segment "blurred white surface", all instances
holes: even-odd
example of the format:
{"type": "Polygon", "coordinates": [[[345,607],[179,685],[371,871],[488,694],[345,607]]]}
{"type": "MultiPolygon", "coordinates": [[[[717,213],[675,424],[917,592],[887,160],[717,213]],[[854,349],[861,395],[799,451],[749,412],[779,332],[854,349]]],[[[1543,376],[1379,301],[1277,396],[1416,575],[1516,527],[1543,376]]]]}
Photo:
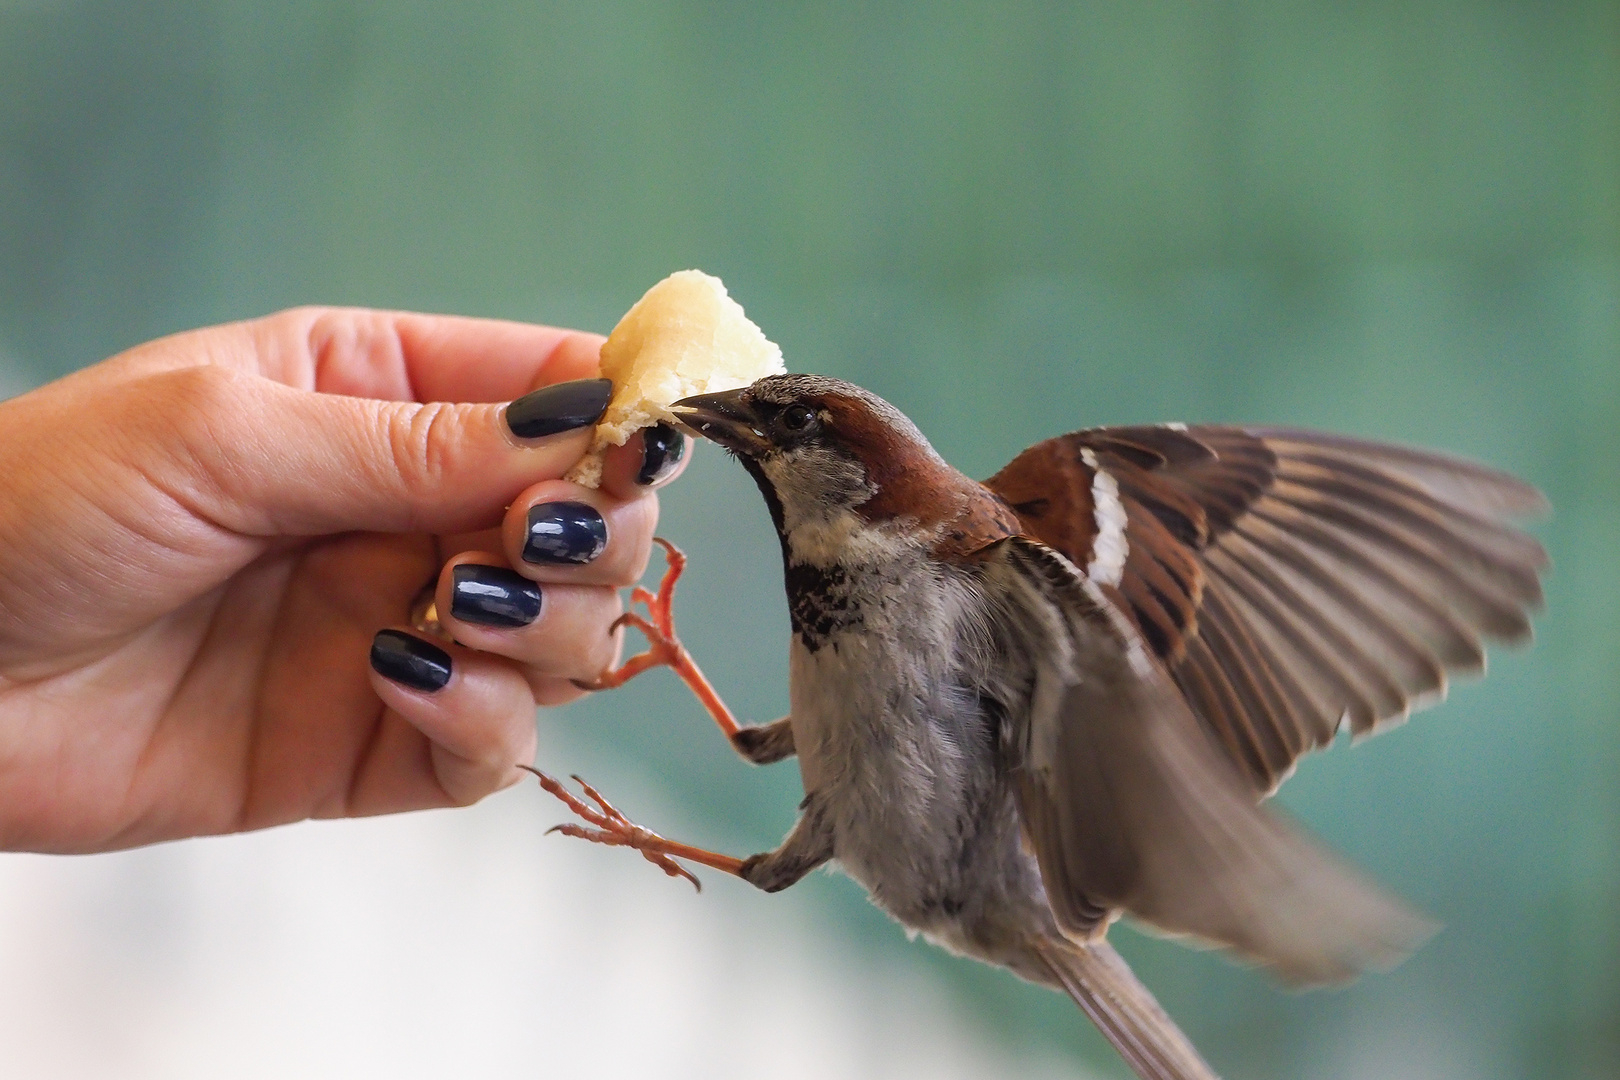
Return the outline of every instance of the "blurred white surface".
{"type": "MultiPolygon", "coordinates": [[[[710,872],[701,897],[629,853],[541,835],[562,809],[526,783],[475,808],[357,821],[308,823],[257,833],[88,857],[0,856],[0,1075],[35,1078],[344,1077],[695,1077],[1074,1078],[1073,1063],[1010,1055],[974,1017],[916,972],[873,970],[786,894],[768,898],[710,872]]],[[[618,792],[646,822],[679,836],[671,807],[646,792],[618,792]]]]}

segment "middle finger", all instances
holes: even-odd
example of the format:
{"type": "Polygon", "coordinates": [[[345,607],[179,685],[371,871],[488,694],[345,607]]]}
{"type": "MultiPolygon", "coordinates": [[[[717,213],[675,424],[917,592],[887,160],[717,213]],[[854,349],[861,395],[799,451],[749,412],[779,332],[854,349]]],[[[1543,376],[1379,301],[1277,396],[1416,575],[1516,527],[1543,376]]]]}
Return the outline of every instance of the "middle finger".
{"type": "Polygon", "coordinates": [[[502,523],[502,546],[512,567],[525,576],[540,582],[626,587],[637,582],[646,569],[658,513],[657,497],[650,495],[628,501],[617,499],[607,493],[560,480],[538,483],[517,497],[502,523]]]}

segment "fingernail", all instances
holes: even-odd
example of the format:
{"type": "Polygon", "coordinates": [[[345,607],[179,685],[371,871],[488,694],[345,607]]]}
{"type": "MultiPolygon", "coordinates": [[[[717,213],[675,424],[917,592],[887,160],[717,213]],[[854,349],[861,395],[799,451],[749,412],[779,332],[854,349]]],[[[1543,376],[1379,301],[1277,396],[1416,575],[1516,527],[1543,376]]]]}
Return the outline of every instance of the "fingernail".
{"type": "Polygon", "coordinates": [[[645,486],[654,484],[668,477],[683,459],[687,445],[686,438],[667,423],[661,422],[643,431],[643,457],[641,466],[636,478],[638,484],[645,486]]]}
{"type": "Polygon", "coordinates": [[[512,628],[526,626],[538,619],[542,606],[542,593],[534,583],[509,569],[473,564],[458,564],[452,571],[451,613],[455,618],[466,622],[493,627],[512,628]]]}
{"type": "Polygon", "coordinates": [[[442,689],[450,679],[452,671],[451,657],[446,651],[427,641],[399,631],[384,630],[375,635],[370,654],[370,662],[373,669],[384,677],[416,690],[431,692],[442,689]]]}
{"type": "Polygon", "coordinates": [[[602,515],[590,505],[577,502],[557,502],[536,505],[528,511],[527,531],[522,557],[527,562],[537,564],[586,564],[600,555],[607,543],[607,527],[602,515]]]}
{"type": "Polygon", "coordinates": [[[594,424],[604,413],[612,394],[612,380],[599,378],[570,381],[538,389],[511,402],[505,410],[506,422],[513,435],[522,439],[534,439],[594,424]]]}

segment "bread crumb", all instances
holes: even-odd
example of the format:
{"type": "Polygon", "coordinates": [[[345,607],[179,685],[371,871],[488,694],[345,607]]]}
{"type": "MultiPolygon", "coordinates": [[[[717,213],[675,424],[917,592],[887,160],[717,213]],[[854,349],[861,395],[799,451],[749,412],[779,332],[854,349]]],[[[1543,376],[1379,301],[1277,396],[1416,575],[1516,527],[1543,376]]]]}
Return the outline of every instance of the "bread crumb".
{"type": "Polygon", "coordinates": [[[609,446],[624,444],[636,430],[674,419],[667,406],[684,397],[741,388],[759,379],[786,371],[781,350],[753,324],[719,279],[694,269],[676,272],[653,286],[622,318],[600,350],[600,374],[614,382],[614,395],[595,431],[592,447],[564,478],[594,489],[600,485],[603,460],[609,446]]]}

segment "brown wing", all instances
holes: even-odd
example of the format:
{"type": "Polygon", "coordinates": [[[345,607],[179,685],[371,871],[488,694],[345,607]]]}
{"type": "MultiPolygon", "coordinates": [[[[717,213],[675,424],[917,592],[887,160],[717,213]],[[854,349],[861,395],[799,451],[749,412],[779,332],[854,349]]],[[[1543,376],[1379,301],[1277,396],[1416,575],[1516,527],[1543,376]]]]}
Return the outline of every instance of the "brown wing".
{"type": "Polygon", "coordinates": [[[1023,537],[998,545],[982,570],[1005,636],[1023,657],[1038,657],[1025,707],[1010,711],[1006,739],[1020,812],[1055,917],[1066,932],[1080,939],[1097,935],[1120,908],[1166,932],[1191,935],[1239,951],[1295,983],[1337,982],[1397,961],[1433,928],[1334,858],[1263,803],[1189,707],[1164,668],[1144,655],[1121,616],[1110,615],[1099,589],[1046,547],[1023,537]]]}
{"type": "Polygon", "coordinates": [[[1536,490],[1504,473],[1438,454],[1322,433],[1276,428],[1160,426],[1093,429],[1051,439],[1025,451],[985,485],[1012,505],[1026,531],[1087,570],[1136,625],[1190,704],[1261,793],[1270,793],[1304,753],[1328,744],[1343,724],[1362,736],[1444,694],[1448,674],[1482,672],[1486,637],[1518,642],[1530,637],[1529,612],[1542,602],[1538,574],[1548,563],[1541,545],[1506,520],[1546,509],[1536,490]],[[1106,552],[1111,528],[1124,551],[1106,552]]]}

